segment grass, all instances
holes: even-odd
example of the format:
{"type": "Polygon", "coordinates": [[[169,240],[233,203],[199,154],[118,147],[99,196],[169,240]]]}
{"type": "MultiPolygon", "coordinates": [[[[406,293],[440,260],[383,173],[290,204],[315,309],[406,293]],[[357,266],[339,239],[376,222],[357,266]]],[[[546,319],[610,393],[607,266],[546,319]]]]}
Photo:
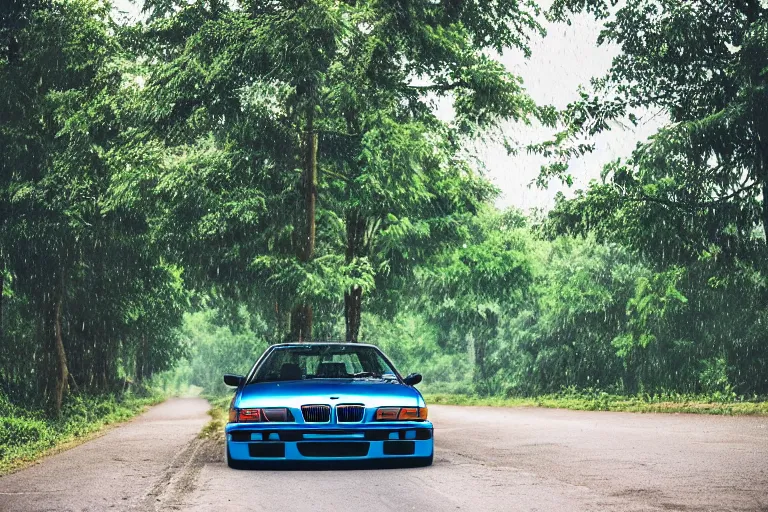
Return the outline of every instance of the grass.
{"type": "Polygon", "coordinates": [[[211,407],[208,412],[211,419],[202,430],[198,437],[220,441],[224,439],[224,428],[227,422],[228,416],[228,410],[231,396],[206,396],[205,398],[209,401],[211,407]]]}
{"type": "Polygon", "coordinates": [[[127,394],[117,397],[110,395],[93,397],[93,396],[72,395],[67,398],[60,418],[53,419],[45,416],[42,411],[23,408],[13,404],[0,393],[0,476],[26,466],[40,458],[74,446],[94,437],[107,426],[125,421],[144,411],[148,407],[164,400],[163,395],[153,393],[146,396],[127,394]]]}
{"type": "Polygon", "coordinates": [[[428,394],[424,396],[428,404],[436,404],[474,406],[559,408],[575,410],[650,413],[686,413],[728,415],[768,415],[768,401],[756,399],[748,400],[726,399],[702,396],[680,395],[645,396],[628,397],[600,392],[565,392],[560,394],[546,395],[537,397],[517,398],[483,397],[455,394],[428,394]]]}

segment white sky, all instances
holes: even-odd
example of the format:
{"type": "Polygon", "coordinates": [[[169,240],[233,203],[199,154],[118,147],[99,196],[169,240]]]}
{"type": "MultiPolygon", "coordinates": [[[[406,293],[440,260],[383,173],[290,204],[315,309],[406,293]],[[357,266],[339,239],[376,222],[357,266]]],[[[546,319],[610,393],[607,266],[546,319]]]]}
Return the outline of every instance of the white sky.
{"type": "MultiPolygon", "coordinates": [[[[553,105],[562,108],[577,97],[579,85],[588,85],[590,78],[605,75],[616,52],[615,48],[595,46],[600,24],[587,15],[574,17],[572,25],[543,23],[548,32],[545,38],[536,39],[531,43],[532,57],[527,60],[518,52],[508,52],[500,60],[511,71],[523,77],[525,88],[537,103],[553,105]]],[[[578,188],[585,188],[591,179],[598,178],[604,164],[617,158],[628,156],[639,140],[643,140],[656,131],[664,119],[648,115],[649,121],[641,120],[638,127],[631,129],[617,127],[597,139],[595,152],[571,163],[571,172],[575,180],[571,190],[558,182],[552,182],[547,189],[540,189],[532,184],[546,160],[538,156],[521,153],[510,157],[501,145],[489,144],[478,148],[480,158],[487,166],[490,179],[503,191],[496,205],[500,207],[515,206],[524,210],[531,208],[548,208],[553,205],[556,192],[561,191],[568,195],[578,188]]],[[[504,130],[522,145],[545,140],[551,135],[550,131],[540,127],[509,124],[504,130]]],[[[130,0],[113,0],[116,9],[135,15],[140,9],[130,0]]]]}
{"type": "MultiPolygon", "coordinates": [[[[618,49],[611,47],[596,47],[596,41],[601,25],[588,15],[574,17],[572,25],[544,23],[548,36],[533,42],[531,59],[526,60],[521,56],[509,53],[500,59],[509,70],[520,75],[528,92],[537,103],[553,105],[561,109],[576,98],[579,85],[588,86],[590,78],[605,75],[618,49]]],[[[482,158],[488,167],[491,178],[503,192],[496,204],[501,207],[512,205],[523,209],[552,206],[556,191],[562,191],[569,196],[568,187],[553,181],[545,191],[529,184],[538,176],[540,167],[547,161],[541,157],[522,153],[508,157],[503,147],[489,146],[482,153],[482,158]]],[[[658,129],[663,119],[648,115],[635,128],[617,127],[597,139],[595,152],[571,163],[570,168],[575,181],[570,191],[586,187],[591,179],[598,179],[604,164],[617,158],[629,156],[639,140],[644,140],[658,129]]],[[[552,131],[543,128],[510,125],[507,129],[521,143],[545,141],[552,131]]]]}

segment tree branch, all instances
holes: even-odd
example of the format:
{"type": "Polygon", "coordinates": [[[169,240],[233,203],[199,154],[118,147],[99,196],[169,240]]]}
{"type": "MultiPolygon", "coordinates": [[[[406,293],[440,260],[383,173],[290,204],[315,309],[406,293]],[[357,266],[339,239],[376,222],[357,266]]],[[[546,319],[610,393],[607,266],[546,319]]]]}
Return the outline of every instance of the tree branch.
{"type": "Polygon", "coordinates": [[[759,182],[754,182],[749,185],[744,186],[729,194],[710,201],[700,202],[696,202],[676,201],[652,196],[640,191],[637,197],[625,197],[625,200],[636,201],[646,201],[661,204],[673,208],[692,210],[716,206],[722,203],[758,186],[759,182]]]}
{"type": "Polygon", "coordinates": [[[407,88],[414,89],[421,91],[434,92],[446,92],[454,90],[463,87],[468,88],[469,84],[463,81],[460,81],[449,84],[441,84],[425,85],[421,86],[417,85],[408,85],[407,88]]]}

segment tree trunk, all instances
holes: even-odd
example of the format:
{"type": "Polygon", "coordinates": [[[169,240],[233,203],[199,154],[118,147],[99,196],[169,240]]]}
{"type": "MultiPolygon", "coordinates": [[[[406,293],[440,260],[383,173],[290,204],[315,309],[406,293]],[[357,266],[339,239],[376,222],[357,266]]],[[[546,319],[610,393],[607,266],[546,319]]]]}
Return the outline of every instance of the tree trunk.
{"type": "Polygon", "coordinates": [[[137,383],[141,383],[150,377],[149,373],[148,350],[148,344],[146,335],[142,335],[140,347],[137,351],[135,376],[137,383]]]}
{"type": "Polygon", "coordinates": [[[487,378],[486,357],[487,341],[484,337],[482,331],[473,337],[474,374],[475,385],[484,383],[487,378]]]}
{"type": "Polygon", "coordinates": [[[136,350],[135,365],[135,378],[137,383],[140,383],[142,379],[144,362],[144,357],[143,342],[141,346],[136,350]]]}
{"type": "Polygon", "coordinates": [[[3,309],[4,301],[3,297],[4,287],[5,260],[1,250],[0,253],[0,343],[2,343],[4,331],[3,330],[3,309]]]}
{"type": "Polygon", "coordinates": [[[35,319],[35,335],[38,345],[34,355],[36,366],[35,370],[37,385],[37,393],[41,401],[49,401],[50,396],[49,391],[50,385],[52,361],[51,355],[53,351],[52,346],[53,341],[50,333],[48,324],[50,315],[49,308],[46,301],[38,304],[38,312],[35,319]]]}
{"type": "MultiPolygon", "coordinates": [[[[307,127],[304,144],[305,155],[302,182],[304,205],[304,233],[298,244],[298,258],[301,263],[306,264],[313,258],[315,248],[317,181],[317,159],[318,141],[317,134],[314,129],[313,120],[314,115],[311,107],[307,119],[307,127]]],[[[291,330],[292,341],[312,341],[312,330],[313,314],[312,305],[308,303],[303,303],[295,306],[291,314],[291,330]]]]}
{"type": "MultiPolygon", "coordinates": [[[[345,292],[345,310],[346,342],[358,342],[359,332],[361,323],[362,301],[363,290],[361,286],[355,285],[345,292]]],[[[347,215],[346,220],[347,243],[346,254],[346,260],[347,264],[352,263],[359,256],[365,245],[365,219],[361,216],[359,211],[353,211],[347,215]]]]}
{"type": "Polygon", "coordinates": [[[349,291],[345,292],[345,312],[346,342],[358,342],[361,319],[362,287],[354,285],[349,291]]]}
{"type": "Polygon", "coordinates": [[[63,291],[60,291],[55,304],[53,317],[54,329],[54,342],[57,370],[54,397],[54,411],[58,417],[61,412],[62,401],[67,387],[69,374],[68,370],[66,354],[63,342],[62,329],[62,313],[63,291]]]}
{"type": "Polygon", "coordinates": [[[274,321],[274,328],[268,340],[270,344],[293,341],[288,336],[292,336],[291,327],[291,310],[287,308],[285,303],[280,300],[276,300],[274,304],[274,310],[275,314],[274,321]]]}
{"type": "Polygon", "coordinates": [[[295,307],[291,313],[290,329],[291,339],[292,342],[297,342],[312,341],[312,334],[313,310],[311,305],[302,304],[295,307]]]}
{"type": "MultiPolygon", "coordinates": [[[[752,114],[752,126],[750,127],[754,134],[756,147],[756,174],[760,182],[762,196],[761,215],[766,244],[768,244],[768,121],[765,120],[768,113],[768,109],[763,105],[754,110],[752,114]]],[[[753,78],[763,87],[768,86],[768,79],[766,79],[765,74],[761,73],[753,78]]],[[[748,18],[752,18],[749,22],[754,23],[757,18],[757,10],[752,6],[747,12],[748,18]]]]}
{"type": "Polygon", "coordinates": [[[317,159],[318,141],[317,134],[314,130],[313,121],[313,117],[310,113],[308,117],[308,122],[305,143],[305,160],[303,182],[305,209],[305,238],[301,246],[300,260],[305,263],[310,261],[314,255],[315,243],[316,223],[315,219],[316,213],[317,183],[317,159]]]}
{"type": "Polygon", "coordinates": [[[766,244],[768,244],[768,158],[764,157],[762,160],[762,170],[761,174],[762,186],[762,207],[761,211],[762,215],[762,221],[766,244]]]}

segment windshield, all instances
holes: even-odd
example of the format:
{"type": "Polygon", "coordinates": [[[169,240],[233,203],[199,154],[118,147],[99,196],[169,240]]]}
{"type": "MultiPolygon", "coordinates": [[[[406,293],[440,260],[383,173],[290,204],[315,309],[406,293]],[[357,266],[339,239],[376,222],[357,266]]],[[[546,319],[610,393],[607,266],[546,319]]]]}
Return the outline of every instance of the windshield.
{"type": "Polygon", "coordinates": [[[285,347],[275,348],[259,366],[251,382],[280,381],[289,381],[309,379],[397,379],[395,370],[375,348],[362,346],[333,346],[321,345],[319,346],[285,347]]]}

